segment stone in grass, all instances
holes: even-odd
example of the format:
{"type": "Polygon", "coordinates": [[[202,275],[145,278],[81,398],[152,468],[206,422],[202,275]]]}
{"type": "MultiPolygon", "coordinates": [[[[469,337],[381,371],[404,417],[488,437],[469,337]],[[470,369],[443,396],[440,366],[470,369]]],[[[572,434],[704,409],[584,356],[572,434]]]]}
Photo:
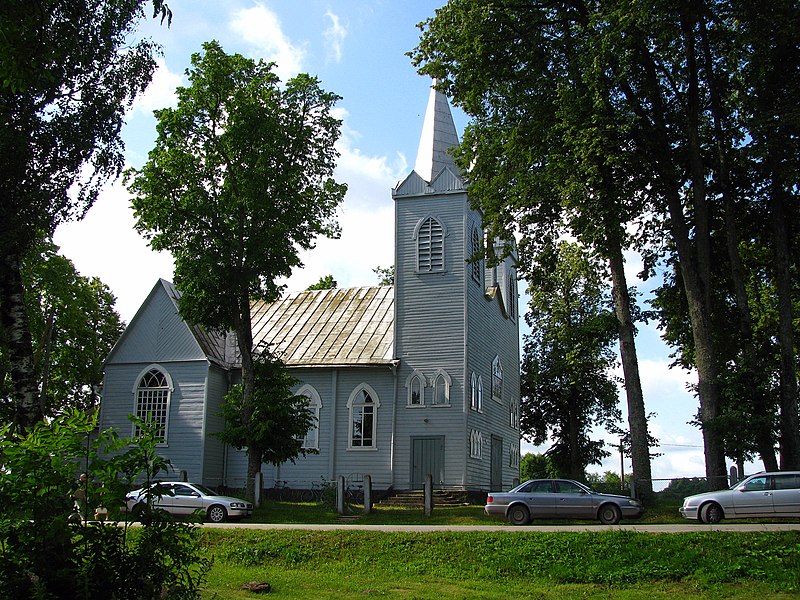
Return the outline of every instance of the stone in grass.
{"type": "Polygon", "coordinates": [[[268,582],[260,581],[253,581],[240,585],[240,589],[243,589],[255,593],[267,593],[271,592],[271,586],[268,582]]]}

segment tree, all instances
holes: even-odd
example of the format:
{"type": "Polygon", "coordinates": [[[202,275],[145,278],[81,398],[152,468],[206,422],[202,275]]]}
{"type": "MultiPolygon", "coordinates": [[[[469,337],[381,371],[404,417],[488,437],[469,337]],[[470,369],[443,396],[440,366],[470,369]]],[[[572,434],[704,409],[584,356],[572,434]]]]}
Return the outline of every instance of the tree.
{"type": "Polygon", "coordinates": [[[535,454],[527,453],[521,458],[520,465],[520,477],[522,481],[533,479],[556,477],[558,474],[553,471],[552,463],[549,457],[545,454],[535,454]]]}
{"type": "Polygon", "coordinates": [[[119,175],[123,164],[120,130],[126,109],[150,81],[155,67],[153,43],[147,39],[132,43],[129,38],[148,3],[162,19],[171,17],[163,0],[44,0],[34,3],[17,0],[7,0],[0,4],[0,124],[0,221],[0,318],[8,354],[15,422],[19,428],[28,428],[42,416],[21,272],[23,258],[43,235],[49,237],[59,222],[84,215],[105,183],[119,175]]]}
{"type": "Polygon", "coordinates": [[[394,265],[388,267],[381,267],[379,266],[371,270],[378,276],[378,285],[383,286],[390,286],[394,285],[395,269],[394,265]]]}
{"type": "Polygon", "coordinates": [[[609,426],[616,431],[616,422],[620,418],[617,387],[610,373],[616,359],[610,349],[615,333],[614,316],[607,297],[603,292],[604,285],[595,267],[576,245],[561,243],[552,257],[548,257],[539,272],[540,276],[530,282],[531,297],[527,319],[532,332],[526,339],[522,368],[521,417],[521,432],[535,444],[542,444],[553,438],[553,443],[547,454],[555,470],[575,479],[584,479],[587,464],[597,464],[609,453],[603,449],[604,442],[590,439],[592,426],[599,424],[609,426]]]}
{"type": "Polygon", "coordinates": [[[307,288],[307,291],[318,290],[335,289],[338,285],[336,281],[331,274],[328,275],[320,278],[320,279],[317,283],[313,284],[307,288]]]}
{"type": "Polygon", "coordinates": [[[303,440],[309,429],[315,425],[313,416],[307,409],[308,398],[296,395],[291,390],[300,382],[290,375],[284,365],[273,357],[266,349],[254,358],[254,395],[248,400],[249,406],[244,407],[243,386],[235,385],[226,396],[221,415],[225,418],[225,427],[218,437],[228,444],[240,449],[244,448],[260,463],[269,463],[276,466],[310,452],[303,448],[303,440]],[[247,421],[242,417],[248,415],[247,421]]]}
{"type": "MultiPolygon", "coordinates": [[[[633,341],[632,311],[627,312],[620,250],[632,248],[644,252],[646,276],[662,261],[674,268],[690,337],[689,365],[697,372],[698,418],[704,441],[707,477],[721,486],[725,481],[725,372],[729,350],[720,345],[733,323],[738,331],[741,375],[758,372],[758,349],[742,251],[752,243],[771,246],[775,254],[767,276],[775,286],[778,318],[774,334],[780,345],[780,441],[782,466],[800,462],[792,314],[791,272],[796,266],[798,125],[794,99],[800,87],[800,56],[793,36],[800,16],[796,2],[778,1],[765,10],[753,0],[697,0],[682,3],[612,2],[541,2],[454,0],[423,25],[423,39],[412,57],[475,118],[464,137],[459,162],[492,227],[507,231],[518,221],[525,241],[534,248],[550,243],[564,228],[608,261],[615,289],[622,355],[631,416],[632,437],[644,438],[643,406],[638,406],[637,377],[629,377],[628,342],[633,341]],[[748,237],[751,222],[771,223],[770,233],[748,237]]],[[[769,427],[754,427],[755,443],[767,464],[771,450],[769,427]]],[[[752,413],[763,414],[771,406],[757,393],[751,393],[752,413]]],[[[635,477],[638,459],[643,453],[633,451],[635,477]]]]}
{"type": "MultiPolygon", "coordinates": [[[[114,307],[115,299],[106,285],[96,278],[87,278],[80,275],[69,260],[58,254],[58,248],[45,240],[27,254],[23,262],[22,278],[26,292],[26,309],[32,335],[34,366],[39,389],[39,401],[42,414],[51,417],[70,409],[87,410],[98,405],[97,389],[103,382],[103,362],[123,331],[123,325],[114,307]]],[[[8,377],[8,352],[4,344],[0,342],[0,373],[3,422],[11,422],[13,418],[13,405],[10,399],[11,382],[8,377]]]]}
{"type": "MultiPolygon", "coordinates": [[[[277,278],[290,276],[292,269],[301,265],[299,251],[311,248],[317,235],[338,236],[334,213],[347,188],[331,178],[338,153],[334,147],[341,123],[330,115],[338,96],[322,90],[317,79],[301,74],[281,85],[270,64],[225,53],[216,41],[203,44],[203,53],[194,54],[187,74],[191,85],[177,89],[178,107],[156,111],[158,137],[145,165],[126,174],[139,231],[145,234],[154,249],[171,251],[175,261],[175,284],[183,293],[178,307],[184,319],[216,331],[235,331],[242,360],[242,383],[238,422],[251,424],[256,408],[256,371],[250,308],[252,300],[275,301],[282,290],[277,278]]],[[[261,464],[261,441],[252,439],[247,441],[249,486],[261,464]]]]}

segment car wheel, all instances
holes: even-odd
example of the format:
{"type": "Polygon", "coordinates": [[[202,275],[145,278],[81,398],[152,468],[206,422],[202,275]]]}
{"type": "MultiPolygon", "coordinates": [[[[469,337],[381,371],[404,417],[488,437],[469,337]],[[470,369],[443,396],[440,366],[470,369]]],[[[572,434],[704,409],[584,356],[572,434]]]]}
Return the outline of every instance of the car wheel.
{"type": "Polygon", "coordinates": [[[220,523],[225,521],[227,516],[227,511],[223,506],[217,505],[213,505],[208,509],[207,514],[208,520],[213,523],[220,523]]]}
{"type": "Polygon", "coordinates": [[[147,508],[146,504],[142,502],[137,502],[132,508],[130,512],[132,516],[135,520],[140,520],[145,512],[147,508]]]}
{"type": "Polygon", "coordinates": [[[714,502],[711,502],[700,508],[700,519],[703,523],[712,524],[717,524],[722,520],[724,513],[720,505],[714,502]]]}
{"type": "Polygon", "coordinates": [[[599,519],[603,524],[610,525],[617,524],[621,519],[621,512],[618,506],[611,504],[603,504],[600,508],[598,515],[599,519]]]}
{"type": "Polygon", "coordinates": [[[514,525],[527,525],[530,521],[530,514],[528,508],[522,505],[514,505],[508,510],[507,517],[509,522],[514,525]]]}

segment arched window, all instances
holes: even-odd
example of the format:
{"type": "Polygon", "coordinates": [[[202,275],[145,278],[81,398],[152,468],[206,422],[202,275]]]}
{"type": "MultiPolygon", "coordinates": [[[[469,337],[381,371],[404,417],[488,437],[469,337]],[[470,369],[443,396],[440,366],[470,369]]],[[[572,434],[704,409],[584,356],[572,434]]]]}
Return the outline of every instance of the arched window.
{"type": "Polygon", "coordinates": [[[414,370],[406,381],[406,385],[408,392],[407,406],[412,407],[421,407],[425,405],[425,397],[424,397],[426,382],[424,375],[419,370],[414,370]]]}
{"type": "Polygon", "coordinates": [[[493,399],[502,400],[503,382],[503,372],[501,362],[499,356],[496,356],[492,363],[492,384],[491,393],[493,399]]]}
{"type": "Polygon", "coordinates": [[[376,449],[377,414],[380,402],[374,390],[366,384],[360,384],[353,393],[348,401],[350,416],[349,449],[376,449]]]}
{"type": "Polygon", "coordinates": [[[427,217],[420,222],[415,233],[415,237],[417,241],[418,259],[418,272],[439,272],[444,271],[444,243],[445,231],[441,222],[437,219],[433,217],[427,217]]]}
{"type": "MultiPolygon", "coordinates": [[[[166,443],[167,439],[169,409],[172,387],[172,383],[167,373],[155,365],[151,365],[140,374],[134,390],[135,398],[135,414],[138,419],[153,424],[155,428],[155,438],[161,443],[166,443]]],[[[141,432],[138,425],[133,426],[133,437],[138,436],[141,432]]]]}
{"type": "Polygon", "coordinates": [[[480,459],[482,458],[482,454],[483,438],[481,432],[476,430],[472,430],[470,434],[470,458],[480,459]]]}
{"type": "Polygon", "coordinates": [[[482,411],[482,397],[483,393],[482,386],[482,377],[473,372],[471,375],[470,388],[471,386],[470,395],[470,409],[478,411],[482,411]]]}
{"type": "Polygon", "coordinates": [[[472,279],[479,283],[482,283],[483,265],[483,259],[477,259],[478,256],[482,256],[482,237],[477,228],[473,228],[471,238],[470,249],[469,247],[470,255],[469,259],[474,261],[470,263],[472,279]]]}
{"type": "Polygon", "coordinates": [[[520,410],[517,401],[513,400],[510,403],[510,427],[514,429],[519,429],[520,410]]]}
{"type": "Polygon", "coordinates": [[[312,424],[303,439],[302,448],[309,449],[319,450],[319,427],[320,411],[322,407],[322,402],[320,396],[313,386],[305,385],[297,392],[297,396],[305,396],[308,400],[306,408],[312,417],[312,424]]]}
{"type": "Polygon", "coordinates": [[[439,369],[434,379],[433,392],[433,398],[432,405],[437,406],[450,405],[450,389],[452,382],[451,377],[444,371],[439,369]]]}

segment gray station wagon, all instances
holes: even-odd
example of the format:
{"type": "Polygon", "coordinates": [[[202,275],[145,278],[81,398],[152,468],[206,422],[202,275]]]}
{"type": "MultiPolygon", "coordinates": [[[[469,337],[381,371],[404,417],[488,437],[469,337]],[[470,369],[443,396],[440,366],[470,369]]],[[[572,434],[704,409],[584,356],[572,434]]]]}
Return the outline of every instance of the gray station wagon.
{"type": "Polygon", "coordinates": [[[561,479],[543,479],[527,481],[507,492],[489,492],[485,509],[486,515],[503,516],[513,525],[526,525],[533,519],[596,519],[605,524],[616,524],[623,518],[639,518],[643,513],[643,506],[638,500],[626,496],[599,493],[577,481],[561,479]]]}
{"type": "Polygon", "coordinates": [[[783,472],[760,473],[749,476],[726,490],[721,490],[694,495],[686,497],[679,511],[684,518],[712,524],[716,523],[725,518],[800,517],[800,471],[786,471],[783,472]]]}
{"type": "MultiPolygon", "coordinates": [[[[153,507],[164,510],[174,515],[191,515],[197,513],[205,515],[208,520],[216,523],[253,515],[253,504],[238,498],[220,495],[203,485],[184,482],[162,482],[154,484],[151,490],[153,507]]],[[[127,493],[126,498],[127,509],[135,516],[142,509],[147,501],[147,489],[143,488],[127,493]]]]}

